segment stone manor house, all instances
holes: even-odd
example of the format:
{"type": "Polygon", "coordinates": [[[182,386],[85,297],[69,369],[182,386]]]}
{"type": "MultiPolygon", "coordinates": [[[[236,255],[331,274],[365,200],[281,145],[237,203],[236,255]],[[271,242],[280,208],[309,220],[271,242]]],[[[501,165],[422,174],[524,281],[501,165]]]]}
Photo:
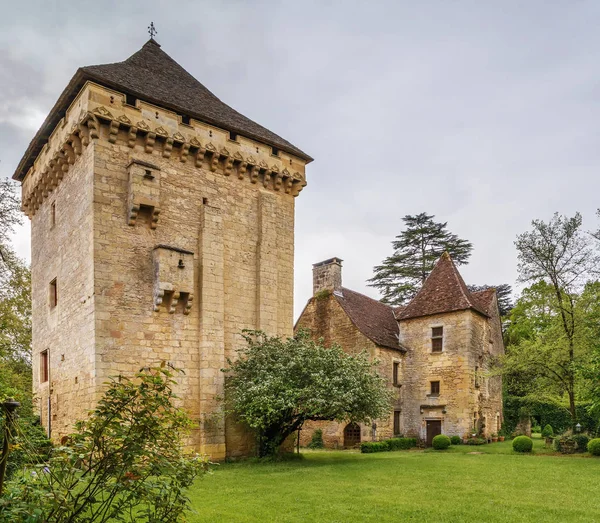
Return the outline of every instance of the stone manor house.
{"type": "Polygon", "coordinates": [[[502,385],[500,376],[488,376],[488,371],[494,358],[504,353],[500,318],[495,289],[470,293],[449,255],[444,253],[416,296],[404,307],[391,307],[342,286],[342,260],[335,258],[313,265],[313,294],[296,324],[296,329],[309,329],[315,339],[322,338],[326,346],[336,343],[351,354],[364,350],[379,361],[378,372],[386,378],[394,397],[393,409],[387,419],[378,420],[372,425],[359,425],[355,423],[313,422],[305,424],[301,437],[302,444],[308,443],[315,428],[321,428],[326,447],[351,447],[362,441],[388,438],[397,435],[414,436],[430,445],[433,437],[441,433],[466,437],[476,431],[488,436],[502,428],[502,385]]]}
{"type": "MultiPolygon", "coordinates": [[[[22,183],[22,210],[31,219],[34,388],[43,425],[55,441],[71,431],[74,421],[83,418],[98,400],[109,377],[137,372],[142,367],[165,361],[184,370],[176,387],[183,406],[198,424],[189,444],[216,459],[250,453],[254,443],[249,434],[220,411],[224,380],[222,369],[242,342],[242,329],[260,329],[271,335],[293,335],[294,201],[306,184],[305,167],[313,159],[292,144],[230,108],[168,56],[152,38],[141,49],[123,62],[79,68],[26,150],[13,177],[22,183]]],[[[298,322],[329,342],[339,341],[348,350],[370,349],[398,395],[390,420],[379,420],[376,431],[381,438],[399,432],[430,438],[434,432],[465,433],[485,419],[485,431],[495,431],[501,424],[500,382],[483,376],[490,357],[503,351],[494,293],[469,294],[451,261],[443,257],[420,293],[404,310],[395,310],[341,286],[341,261],[336,259],[315,266],[315,294],[298,322]]],[[[349,445],[371,436],[372,427],[329,425],[326,432],[330,444],[349,445]]]]}

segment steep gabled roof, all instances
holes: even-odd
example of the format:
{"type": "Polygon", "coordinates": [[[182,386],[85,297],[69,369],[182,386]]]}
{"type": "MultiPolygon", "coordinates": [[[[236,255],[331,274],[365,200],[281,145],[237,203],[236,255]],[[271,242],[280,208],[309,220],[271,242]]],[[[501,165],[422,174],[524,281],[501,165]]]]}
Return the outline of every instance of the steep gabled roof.
{"type": "Polygon", "coordinates": [[[487,308],[482,305],[481,301],[472,295],[454,264],[448,253],[444,253],[440,258],[427,278],[419,292],[397,316],[398,320],[402,320],[436,314],[469,309],[474,310],[483,315],[488,316],[487,308]]]}
{"type": "Polygon", "coordinates": [[[54,129],[86,81],[92,81],[113,89],[133,95],[143,100],[224,129],[229,130],[286,151],[307,161],[312,161],[311,157],[281,137],[244,116],[225,104],[160,48],[159,44],[151,38],[141,49],[123,62],[83,67],[78,70],[66,88],[31,142],[14,175],[14,179],[22,180],[54,129]]]}
{"type": "Polygon", "coordinates": [[[341,291],[335,291],[333,295],[353,323],[365,336],[378,345],[402,351],[407,350],[400,345],[398,337],[399,331],[393,308],[378,301],[364,295],[342,287],[341,291]]]}

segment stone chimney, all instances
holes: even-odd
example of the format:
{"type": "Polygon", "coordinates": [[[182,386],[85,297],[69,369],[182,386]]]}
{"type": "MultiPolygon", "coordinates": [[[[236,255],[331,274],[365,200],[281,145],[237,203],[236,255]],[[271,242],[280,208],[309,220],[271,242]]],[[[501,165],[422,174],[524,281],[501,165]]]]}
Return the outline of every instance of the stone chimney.
{"type": "Polygon", "coordinates": [[[337,291],[341,290],[342,284],[342,259],[336,257],[314,264],[313,265],[313,295],[324,290],[337,291]]]}

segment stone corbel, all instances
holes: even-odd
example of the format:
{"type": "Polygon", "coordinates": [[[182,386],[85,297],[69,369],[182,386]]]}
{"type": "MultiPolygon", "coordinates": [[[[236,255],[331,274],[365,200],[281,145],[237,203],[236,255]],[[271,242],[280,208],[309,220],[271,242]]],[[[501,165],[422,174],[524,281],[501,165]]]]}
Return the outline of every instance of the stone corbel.
{"type": "Polygon", "coordinates": [[[148,132],[146,136],[145,145],[145,152],[151,154],[153,153],[156,138],[156,134],[152,132],[148,132]]]}
{"type": "Polygon", "coordinates": [[[183,143],[181,147],[180,158],[181,163],[186,163],[188,158],[189,153],[190,145],[189,143],[183,143]]]}
{"type": "Polygon", "coordinates": [[[226,148],[222,148],[220,152],[220,156],[224,158],[224,175],[226,176],[230,176],[233,166],[234,159],[226,148]]]}
{"type": "Polygon", "coordinates": [[[215,172],[218,166],[220,156],[215,147],[212,143],[208,143],[206,147],[206,152],[209,156],[210,160],[209,161],[209,165],[210,171],[215,172]]]}
{"type": "Polygon", "coordinates": [[[98,118],[94,115],[88,112],[88,118],[86,122],[86,126],[89,131],[88,137],[89,141],[99,138],[99,123],[98,118]]]}
{"type": "Polygon", "coordinates": [[[173,144],[174,142],[172,138],[168,137],[167,136],[166,141],[163,150],[163,154],[161,155],[165,158],[170,158],[172,152],[173,144]]]}
{"type": "Polygon", "coordinates": [[[108,141],[111,143],[116,143],[118,136],[119,129],[119,125],[118,121],[114,120],[111,120],[109,127],[109,132],[108,141]]]}

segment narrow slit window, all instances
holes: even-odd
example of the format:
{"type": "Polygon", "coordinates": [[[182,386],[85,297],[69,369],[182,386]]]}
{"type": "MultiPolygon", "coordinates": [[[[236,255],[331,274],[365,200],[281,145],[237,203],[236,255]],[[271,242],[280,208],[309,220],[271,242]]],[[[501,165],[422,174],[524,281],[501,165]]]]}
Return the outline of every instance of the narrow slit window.
{"type": "Polygon", "coordinates": [[[53,229],[56,224],[56,204],[54,201],[51,205],[50,224],[53,229]]]}
{"type": "Polygon", "coordinates": [[[398,387],[399,383],[399,362],[393,362],[393,385],[398,387]]]}
{"type": "Polygon", "coordinates": [[[400,433],[400,421],[401,411],[397,410],[395,411],[394,412],[394,428],[393,426],[394,435],[399,435],[400,433]]]}
{"type": "Polygon", "coordinates": [[[433,395],[439,395],[440,391],[440,382],[438,381],[431,381],[430,384],[430,394],[433,395]]]}
{"type": "Polygon", "coordinates": [[[442,352],[443,348],[443,327],[433,327],[431,336],[432,348],[432,352],[442,352]]]}
{"type": "Polygon", "coordinates": [[[50,282],[49,287],[49,298],[50,308],[54,308],[56,307],[58,302],[57,283],[57,279],[55,278],[50,282]]]}
{"type": "Polygon", "coordinates": [[[48,350],[45,350],[40,353],[40,382],[43,383],[47,382],[49,377],[49,359],[48,350]]]}

